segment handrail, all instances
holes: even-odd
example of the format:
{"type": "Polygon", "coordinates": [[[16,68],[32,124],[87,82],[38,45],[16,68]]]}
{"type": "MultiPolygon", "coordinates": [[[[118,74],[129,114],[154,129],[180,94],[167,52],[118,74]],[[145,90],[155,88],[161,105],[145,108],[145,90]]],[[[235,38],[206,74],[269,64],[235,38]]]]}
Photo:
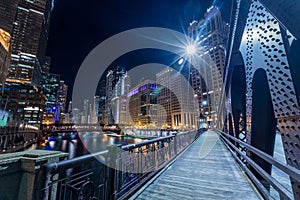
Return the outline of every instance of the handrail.
{"type": "Polygon", "coordinates": [[[224,143],[224,144],[230,152],[232,155],[240,165],[244,171],[248,174],[249,178],[253,181],[254,185],[256,185],[258,190],[260,191],[263,198],[267,200],[272,199],[272,198],[267,190],[262,184],[255,176],[251,171],[236,154],[230,147],[230,145],[225,142],[224,143]]]}
{"type": "Polygon", "coordinates": [[[224,137],[226,136],[221,135],[222,139],[226,141],[234,150],[246,160],[248,164],[249,164],[265,179],[281,194],[279,195],[285,198],[283,199],[293,199],[293,195],[284,187],[275,179],[270,175],[266,172],[257,164],[250,158],[240,150],[226,138],[224,137]]]}
{"type": "Polygon", "coordinates": [[[300,182],[300,170],[297,169],[287,164],[285,164],[277,160],[271,156],[260,150],[230,135],[222,131],[215,129],[215,130],[224,135],[225,135],[236,142],[246,147],[247,149],[248,150],[254,153],[261,158],[266,161],[280,169],[296,180],[300,182]]]}
{"type": "Polygon", "coordinates": [[[95,160],[96,157],[104,155],[108,153],[110,151],[106,150],[104,151],[103,151],[95,153],[82,156],[78,157],[68,160],[64,160],[59,162],[47,163],[44,165],[48,171],[57,170],[55,169],[62,168],[66,168],[74,166],[76,164],[80,163],[80,164],[89,162],[90,161],[95,160]]]}
{"type": "MultiPolygon", "coordinates": [[[[223,141],[226,145],[228,148],[228,145],[237,153],[245,159],[247,163],[253,167],[260,175],[272,185],[277,192],[279,192],[280,196],[285,198],[286,199],[293,199],[293,194],[280,184],[280,183],[264,170],[249,157],[234,145],[229,139],[230,139],[244,146],[251,152],[255,154],[272,165],[273,165],[287,174],[292,178],[296,179],[298,182],[298,180],[300,176],[300,170],[297,169],[289,165],[283,163],[275,159],[269,155],[262,151],[236,138],[230,135],[229,134],[217,129],[215,129],[220,136],[223,141]]],[[[255,183],[259,188],[262,193],[260,186],[255,181],[255,183]]],[[[235,157],[236,159],[240,159],[236,156],[235,157]]],[[[264,197],[265,195],[263,191],[264,197]]]]}
{"type": "MultiPolygon", "coordinates": [[[[95,153],[82,156],[71,159],[58,162],[49,163],[45,164],[47,170],[54,170],[61,167],[65,168],[70,167],[77,163],[85,163],[95,159],[95,157],[104,155],[108,153],[110,151],[106,150],[104,151],[103,151],[95,153]]],[[[129,150],[143,146],[153,143],[161,141],[164,141],[171,138],[175,137],[174,134],[173,136],[169,136],[157,138],[143,142],[139,142],[139,143],[122,146],[122,150],[129,150]]]]}
{"type": "Polygon", "coordinates": [[[160,170],[169,162],[177,156],[199,136],[204,130],[201,129],[197,131],[192,131],[171,135],[133,144],[123,146],[117,145],[108,146],[108,150],[86,155],[68,160],[51,163],[46,163],[42,165],[38,173],[37,182],[34,191],[34,199],[54,199],[52,198],[64,199],[66,194],[72,194],[81,198],[115,199],[120,198],[127,198],[160,170]],[[87,187],[91,187],[88,193],[83,192],[87,187]]]}
{"type": "Polygon", "coordinates": [[[124,150],[129,150],[143,146],[157,142],[162,141],[164,141],[175,137],[175,135],[173,135],[169,136],[161,137],[149,140],[142,142],[138,142],[140,143],[126,145],[121,147],[123,151],[124,150]]]}

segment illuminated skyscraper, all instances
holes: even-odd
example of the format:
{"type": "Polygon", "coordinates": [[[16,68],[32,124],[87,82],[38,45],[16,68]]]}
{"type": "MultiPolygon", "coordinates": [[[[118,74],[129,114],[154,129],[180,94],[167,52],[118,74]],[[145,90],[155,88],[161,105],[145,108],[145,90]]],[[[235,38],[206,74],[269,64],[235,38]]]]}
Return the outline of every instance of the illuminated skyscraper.
{"type": "Polygon", "coordinates": [[[146,80],[141,83],[133,88],[133,89],[129,91],[128,95],[129,107],[129,111],[131,120],[132,120],[131,125],[136,126],[148,128],[149,127],[157,127],[157,112],[156,114],[157,109],[156,107],[157,103],[157,99],[155,94],[158,89],[158,85],[154,82],[156,81],[146,80]]]}
{"type": "Polygon", "coordinates": [[[160,88],[160,92],[157,97],[157,104],[159,105],[157,111],[158,125],[162,128],[185,129],[193,129],[197,128],[198,124],[197,122],[198,118],[197,107],[194,105],[197,105],[194,99],[194,91],[190,86],[188,80],[182,75],[181,75],[175,70],[171,68],[167,68],[156,74],[156,81],[160,88]]]}
{"type": "Polygon", "coordinates": [[[36,87],[29,84],[18,83],[14,82],[6,82],[4,90],[4,96],[3,94],[4,99],[9,98],[9,102],[7,105],[6,110],[11,114],[12,120],[23,121],[27,123],[34,124],[39,124],[42,122],[44,105],[45,105],[46,98],[40,89],[36,87]]]}
{"type": "Polygon", "coordinates": [[[92,110],[91,122],[94,123],[98,123],[99,119],[99,110],[100,100],[100,96],[95,96],[94,98],[92,110]]]}
{"type": "Polygon", "coordinates": [[[113,117],[116,124],[125,125],[128,123],[128,114],[129,114],[128,110],[127,93],[128,95],[130,85],[129,84],[129,77],[126,72],[125,74],[120,77],[114,88],[114,91],[112,101],[111,99],[112,113],[113,117]]]}
{"type": "Polygon", "coordinates": [[[88,99],[85,99],[83,103],[83,111],[81,113],[81,123],[85,124],[89,123],[90,119],[89,104],[90,106],[89,101],[88,99]]]}
{"type": "Polygon", "coordinates": [[[57,104],[59,109],[59,113],[60,121],[63,122],[64,120],[66,109],[66,105],[67,97],[68,87],[63,80],[60,80],[59,85],[57,100],[57,104]]]}
{"type": "Polygon", "coordinates": [[[116,67],[115,69],[108,71],[106,78],[106,90],[105,109],[105,123],[108,124],[113,124],[115,123],[113,114],[112,101],[115,95],[115,87],[120,78],[126,74],[125,70],[120,68],[121,67],[116,67]]]}
{"type": "Polygon", "coordinates": [[[41,67],[44,63],[45,52],[47,43],[49,24],[51,10],[52,0],[35,0],[31,1],[25,0],[18,0],[17,10],[14,18],[12,32],[11,37],[12,35],[11,43],[12,41],[12,54],[11,65],[9,69],[8,81],[14,81],[28,83],[35,85],[40,82],[33,80],[38,77],[41,78],[41,67]]]}
{"type": "Polygon", "coordinates": [[[222,19],[220,10],[214,6],[209,8],[200,22],[193,21],[188,28],[188,33],[198,44],[200,54],[193,57],[196,61],[197,65],[191,69],[191,80],[194,91],[198,98],[200,114],[206,117],[207,124],[212,126],[217,116],[218,104],[220,101],[224,73],[225,57],[225,48],[227,39],[228,27],[222,19]]]}
{"type": "Polygon", "coordinates": [[[40,85],[41,88],[43,92],[47,99],[46,102],[44,111],[47,113],[52,113],[54,118],[54,122],[59,121],[59,108],[57,103],[58,99],[58,95],[60,80],[60,76],[56,74],[47,73],[43,73],[42,78],[40,85]]]}
{"type": "Polygon", "coordinates": [[[101,80],[99,86],[99,112],[98,110],[99,116],[98,115],[99,119],[99,122],[102,124],[106,123],[105,122],[105,113],[106,97],[106,80],[101,80]]]}
{"type": "Polygon", "coordinates": [[[13,23],[17,8],[17,0],[1,0],[0,3],[0,84],[2,85],[2,89],[4,89],[4,84],[6,77],[8,73],[8,69],[10,64],[11,48],[11,35],[13,23]]]}

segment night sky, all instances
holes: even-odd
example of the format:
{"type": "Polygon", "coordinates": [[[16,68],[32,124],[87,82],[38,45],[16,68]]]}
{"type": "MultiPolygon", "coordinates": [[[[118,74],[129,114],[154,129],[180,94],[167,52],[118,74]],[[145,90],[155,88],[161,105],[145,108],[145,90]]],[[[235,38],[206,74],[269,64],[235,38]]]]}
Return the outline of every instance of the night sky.
{"type": "MultiPolygon", "coordinates": [[[[220,8],[226,21],[229,20],[228,13],[230,6],[230,0],[221,0],[217,1],[207,0],[154,0],[150,1],[132,0],[58,0],[54,0],[54,7],[51,22],[47,53],[52,59],[51,68],[51,72],[60,74],[62,79],[69,85],[69,98],[78,69],[85,58],[90,51],[101,42],[109,37],[126,30],[141,27],[164,27],[182,32],[186,31],[189,23],[193,20],[198,20],[203,18],[203,14],[207,8],[214,4],[220,8]]],[[[167,65],[171,57],[164,52],[148,50],[148,51],[143,50],[130,53],[123,56],[112,64],[115,65],[121,65],[127,68],[149,62],[158,61],[167,65]]]]}

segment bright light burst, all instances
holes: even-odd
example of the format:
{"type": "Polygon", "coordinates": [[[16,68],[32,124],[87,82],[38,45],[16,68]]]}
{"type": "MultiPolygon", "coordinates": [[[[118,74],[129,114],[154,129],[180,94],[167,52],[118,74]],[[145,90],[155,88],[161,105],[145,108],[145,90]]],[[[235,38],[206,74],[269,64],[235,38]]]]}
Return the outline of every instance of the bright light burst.
{"type": "Polygon", "coordinates": [[[196,53],[197,49],[196,44],[189,44],[188,46],[187,44],[186,51],[187,55],[194,55],[196,53]]]}

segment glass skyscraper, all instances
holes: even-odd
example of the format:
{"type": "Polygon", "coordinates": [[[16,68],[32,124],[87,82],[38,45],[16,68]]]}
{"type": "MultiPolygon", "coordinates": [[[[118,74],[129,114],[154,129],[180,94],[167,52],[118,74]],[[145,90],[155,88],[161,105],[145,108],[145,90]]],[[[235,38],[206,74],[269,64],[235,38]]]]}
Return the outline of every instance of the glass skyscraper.
{"type": "Polygon", "coordinates": [[[201,52],[190,59],[195,59],[197,65],[191,68],[191,80],[192,86],[198,99],[199,105],[200,116],[205,116],[208,126],[212,126],[217,119],[218,104],[220,100],[223,82],[225,59],[225,50],[227,38],[228,27],[222,19],[220,10],[214,6],[209,8],[205,14],[203,19],[198,22],[197,21],[193,21],[188,28],[188,34],[198,45],[201,52]]]}
{"type": "Polygon", "coordinates": [[[17,5],[17,0],[1,0],[0,3],[0,83],[2,86],[2,91],[3,93],[5,79],[8,73],[8,69],[10,64],[11,46],[11,35],[13,24],[14,18],[16,13],[17,5]]]}
{"type": "Polygon", "coordinates": [[[11,67],[9,68],[8,81],[16,81],[34,84],[40,81],[33,80],[35,76],[41,76],[41,65],[43,65],[45,54],[45,49],[46,49],[48,33],[50,16],[51,12],[51,0],[38,0],[31,1],[23,0],[19,0],[18,3],[17,8],[13,22],[12,32],[11,37],[12,52],[11,67]]]}

